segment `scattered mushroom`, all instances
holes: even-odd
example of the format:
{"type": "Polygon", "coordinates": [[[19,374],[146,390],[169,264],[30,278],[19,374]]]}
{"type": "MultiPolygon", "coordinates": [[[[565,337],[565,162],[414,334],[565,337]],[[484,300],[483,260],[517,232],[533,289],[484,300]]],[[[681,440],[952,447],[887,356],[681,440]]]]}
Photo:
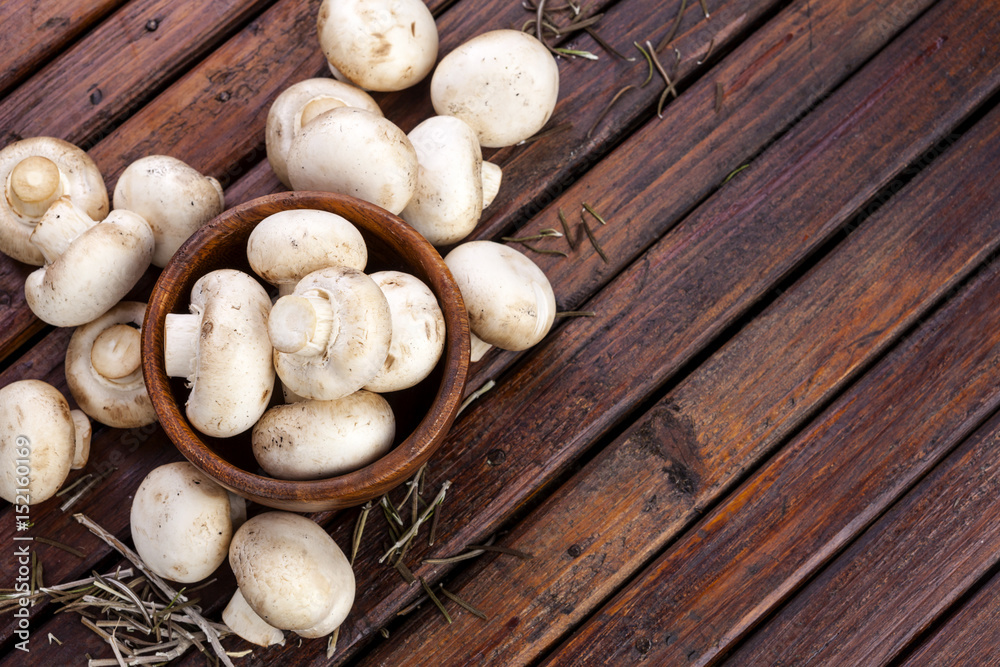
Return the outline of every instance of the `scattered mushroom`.
{"type": "MultiPolygon", "coordinates": [[[[523,350],[536,344],[547,334],[553,324],[556,308],[554,293],[546,276],[531,259],[513,248],[490,241],[474,241],[457,246],[443,259],[453,275],[461,293],[469,315],[470,329],[487,346],[495,346],[505,350],[523,350]]],[[[477,344],[471,360],[478,361],[488,348],[477,344]]]]}
{"type": "Polygon", "coordinates": [[[313,271],[335,265],[349,266],[362,272],[367,264],[368,254],[364,239],[358,229],[342,216],[324,211],[307,209],[290,209],[268,216],[255,227],[248,240],[247,255],[252,269],[267,282],[278,287],[281,296],[291,293],[299,280],[313,271]]]}
{"type": "Polygon", "coordinates": [[[546,123],[554,110],[558,96],[559,80],[558,67],[552,55],[539,40],[520,31],[506,29],[488,32],[472,38],[444,57],[435,70],[431,84],[431,98],[435,111],[441,115],[451,115],[462,119],[472,127],[483,147],[501,147],[515,144],[536,134],[546,123]]]}
{"type": "Polygon", "coordinates": [[[0,459],[2,466],[0,473],[0,497],[16,505],[31,505],[40,503],[52,497],[63,484],[70,470],[83,468],[89,456],[91,429],[90,423],[83,411],[70,409],[68,402],[56,388],[45,382],[37,380],[20,380],[0,388],[0,459]]]}
{"type": "Polygon", "coordinates": [[[220,183],[214,178],[205,176],[181,160],[165,155],[151,155],[133,162],[123,171],[116,184],[113,197],[114,208],[130,210],[144,218],[153,229],[155,248],[152,262],[155,266],[163,267],[184,241],[199,228],[224,210],[224,195],[220,183]]]}
{"type": "Polygon", "coordinates": [[[423,0],[324,0],[319,9],[317,25],[320,45],[335,77],[349,81],[365,89],[380,91],[397,91],[410,87],[424,78],[432,69],[437,58],[438,34],[434,19],[423,0]]]}
{"type": "Polygon", "coordinates": [[[380,206],[395,214],[403,210],[415,191],[418,168],[416,152],[404,133],[390,121],[367,110],[350,107],[339,107],[323,113],[306,125],[293,139],[287,158],[288,178],[294,190],[318,190],[351,195],[380,206]]]}
{"type": "Polygon", "coordinates": [[[108,213],[108,194],[102,177],[95,163],[83,150],[68,142],[50,137],[33,137],[13,142],[0,150],[0,181],[3,185],[5,196],[0,203],[0,251],[21,262],[38,266],[44,263],[43,254],[28,239],[34,227],[51,204],[63,196],[68,196],[92,219],[103,219],[108,213]]]}
{"type": "Polygon", "coordinates": [[[390,348],[384,365],[375,377],[365,385],[365,389],[375,392],[392,392],[412,387],[428,376],[437,364],[443,352],[446,334],[444,316],[432,291],[416,277],[399,271],[384,271],[374,273],[370,276],[383,292],[388,303],[392,322],[392,331],[390,348]]]}
{"type": "MultiPolygon", "coordinates": [[[[355,596],[355,578],[347,558],[331,537],[314,522],[302,516],[286,512],[267,512],[251,518],[235,534],[230,545],[229,558],[239,589],[247,604],[262,621],[275,628],[294,631],[301,636],[311,638],[327,635],[340,626],[350,610],[355,596]]],[[[241,637],[255,636],[254,628],[244,627],[242,615],[233,614],[227,621],[231,629],[241,637]]]]}
{"type": "Polygon", "coordinates": [[[159,576],[181,583],[191,583],[207,578],[226,560],[230,543],[235,530],[234,521],[245,515],[245,500],[229,492],[187,461],[159,465],[143,479],[133,498],[130,516],[132,536],[137,552],[148,567],[159,576]]]}
{"type": "Polygon", "coordinates": [[[408,137],[416,152],[419,165],[416,191],[400,215],[435,246],[452,244],[463,239],[472,232],[480,218],[484,204],[484,175],[481,149],[474,131],[463,121],[453,116],[435,116],[422,122],[409,133],[408,137]]]}
{"type": "Polygon", "coordinates": [[[253,430],[252,445],[255,458],[265,471],[276,478],[298,480],[326,478],[356,470],[374,461],[391,448],[395,431],[395,419],[389,403],[377,393],[361,390],[342,398],[328,401],[305,400],[289,404],[274,406],[264,414],[253,430]]]}
{"type": "Polygon", "coordinates": [[[266,150],[269,163],[281,182],[290,188],[286,161],[293,139],[303,127],[322,113],[331,109],[344,106],[361,108],[381,116],[382,112],[370,95],[353,85],[327,78],[310,78],[292,85],[279,94],[269,109],[266,125],[266,150]]]}
{"type": "Polygon", "coordinates": [[[266,292],[250,275],[233,269],[221,269],[209,273],[198,280],[193,287],[190,304],[191,314],[167,314],[164,328],[165,368],[168,377],[185,377],[191,388],[185,412],[192,425],[204,434],[219,437],[229,437],[249,430],[265,411],[273,390],[274,376],[271,347],[267,335],[267,320],[271,302],[266,292]]]}
{"type": "Polygon", "coordinates": [[[46,265],[29,275],[25,283],[25,297],[30,308],[41,320],[56,326],[78,326],[98,318],[124,297],[138,281],[150,264],[154,245],[152,229],[143,218],[133,212],[121,210],[112,211],[102,222],[96,222],[67,197],[62,197],[50,206],[30,235],[30,241],[41,251],[46,265]]]}
{"type": "Polygon", "coordinates": [[[388,302],[376,283],[362,272],[348,267],[338,266],[318,270],[305,276],[297,285],[293,294],[281,297],[274,304],[267,325],[271,343],[274,348],[274,365],[278,376],[288,389],[302,397],[323,400],[333,400],[353,393],[372,380],[382,367],[389,351],[392,325],[388,302]]]}
{"type": "Polygon", "coordinates": [[[76,329],[71,338],[66,352],[65,375],[70,391],[80,408],[92,419],[115,428],[133,428],[155,423],[156,415],[144,384],[140,363],[140,328],[147,306],[143,303],[126,301],[119,303],[99,318],[76,329]]]}

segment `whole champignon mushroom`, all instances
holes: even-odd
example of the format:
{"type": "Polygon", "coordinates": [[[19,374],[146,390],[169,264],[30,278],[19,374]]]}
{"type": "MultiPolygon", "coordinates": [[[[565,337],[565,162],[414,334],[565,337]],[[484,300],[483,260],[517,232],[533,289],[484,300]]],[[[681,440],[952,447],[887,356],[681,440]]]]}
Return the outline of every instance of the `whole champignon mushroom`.
{"type": "Polygon", "coordinates": [[[417,154],[419,166],[416,191],[400,215],[432,244],[436,246],[452,244],[463,239],[471,233],[480,219],[484,203],[483,163],[481,151],[475,132],[463,120],[450,116],[435,116],[420,123],[407,135],[417,154]]]}
{"type": "Polygon", "coordinates": [[[56,326],[78,326],[98,318],[123,298],[139,280],[150,264],[154,246],[153,231],[143,218],[133,212],[121,210],[112,211],[103,221],[96,222],[67,197],[62,197],[50,206],[30,235],[30,242],[40,249],[46,264],[28,276],[25,283],[25,297],[30,308],[41,320],[56,326]]]}
{"type": "Polygon", "coordinates": [[[63,196],[68,196],[92,219],[102,219],[109,213],[108,194],[102,177],[95,163],[83,150],[68,142],[51,137],[34,137],[13,142],[0,150],[0,183],[3,187],[5,196],[0,202],[0,252],[24,263],[40,266],[44,263],[43,255],[28,239],[34,227],[51,204],[63,196]]]}
{"type": "Polygon", "coordinates": [[[394,214],[400,213],[412,197],[416,187],[418,167],[416,152],[405,134],[390,121],[367,110],[350,107],[341,107],[324,112],[305,126],[293,139],[287,158],[288,177],[293,189],[324,191],[351,195],[385,208],[394,214]]]}
{"type": "Polygon", "coordinates": [[[37,380],[21,380],[0,388],[0,491],[0,497],[14,504],[38,504],[52,497],[63,484],[70,470],[82,468],[86,464],[89,454],[91,431],[90,423],[83,411],[70,409],[68,402],[56,388],[45,382],[37,380]]]}
{"type": "Polygon", "coordinates": [[[380,287],[388,302],[392,320],[392,332],[390,348],[384,365],[375,377],[365,385],[365,389],[375,392],[394,392],[414,386],[428,376],[437,364],[444,350],[446,335],[444,316],[436,298],[430,288],[416,277],[399,271],[382,271],[371,274],[372,280],[380,287]]]}
{"type": "Polygon", "coordinates": [[[92,419],[115,428],[135,428],[154,423],[156,415],[144,384],[140,363],[140,328],[147,304],[127,301],[119,303],[99,318],[76,329],[71,338],[66,352],[65,373],[70,391],[80,408],[92,419]]]}
{"type": "Polygon", "coordinates": [[[252,269],[267,282],[278,287],[281,296],[291,293],[300,279],[311,272],[331,266],[340,265],[363,271],[367,263],[368,256],[366,244],[359,230],[351,222],[339,215],[325,211],[306,209],[291,209],[272,214],[261,221],[250,234],[247,246],[247,256],[252,269]]]}
{"type": "Polygon", "coordinates": [[[120,176],[115,187],[113,201],[115,209],[127,209],[143,217],[153,229],[155,247],[152,264],[163,268],[180,245],[198,229],[225,209],[223,189],[216,179],[202,174],[181,160],[165,155],[152,155],[140,159],[130,164],[120,176]]]}
{"type": "MultiPolygon", "coordinates": [[[[286,512],[267,512],[251,518],[236,532],[230,545],[229,560],[239,588],[246,602],[259,618],[272,627],[294,631],[301,636],[311,638],[324,636],[339,627],[351,609],[355,594],[355,578],[347,558],[331,537],[314,522],[302,516],[286,512]]],[[[240,636],[245,637],[243,628],[230,623],[230,627],[240,636]]]]}
{"type": "Polygon", "coordinates": [[[395,433],[395,420],[391,407],[382,396],[361,390],[342,398],[329,401],[305,400],[289,404],[275,406],[268,410],[253,429],[252,444],[254,456],[262,468],[274,478],[295,480],[321,479],[353,471],[373,462],[390,449],[395,433]]]}
{"type": "Polygon", "coordinates": [[[355,269],[339,266],[314,271],[300,280],[293,294],[281,297],[274,304],[268,322],[268,333],[274,349],[274,365],[278,376],[287,388],[301,397],[322,400],[333,400],[353,393],[372,380],[382,367],[389,351],[392,328],[390,309],[383,293],[370,277],[355,269]]]}
{"type": "MultiPolygon", "coordinates": [[[[460,290],[468,312],[471,331],[488,346],[495,346],[505,350],[523,350],[536,344],[547,334],[553,324],[556,308],[554,293],[546,276],[532,260],[513,248],[490,241],[475,241],[456,246],[444,259],[460,290]]],[[[478,346],[472,360],[477,362],[488,347],[478,346]]]]}
{"type": "Polygon", "coordinates": [[[334,76],[369,90],[382,91],[397,91],[410,87],[424,78],[432,69],[437,58],[438,34],[434,19],[423,0],[323,0],[319,10],[317,24],[320,45],[334,76]]]}
{"type": "Polygon", "coordinates": [[[269,109],[266,125],[266,150],[268,160],[274,172],[283,184],[291,188],[286,161],[293,139],[305,125],[325,111],[344,106],[361,108],[380,116],[382,112],[375,101],[364,91],[350,84],[326,78],[311,78],[293,84],[279,94],[269,109]]]}
{"type": "Polygon", "coordinates": [[[552,55],[538,39],[517,30],[495,30],[477,36],[466,42],[443,58],[435,70],[431,84],[431,98],[436,113],[459,117],[472,127],[483,147],[501,147],[515,144],[536,134],[546,123],[554,110],[558,96],[559,80],[558,67],[552,55]]]}
{"type": "Polygon", "coordinates": [[[233,534],[238,526],[234,526],[234,516],[239,522],[245,514],[245,501],[240,497],[230,493],[186,460],[159,466],[146,475],[136,492],[131,505],[130,520],[133,541],[140,557],[155,574],[178,583],[192,583],[209,577],[226,559],[233,534]]]}
{"type": "Polygon", "coordinates": [[[169,377],[185,377],[191,389],[186,408],[186,414],[192,425],[204,434],[217,437],[229,437],[249,430],[265,411],[273,390],[274,378],[272,351],[267,334],[267,320],[271,302],[263,287],[248,274],[232,269],[221,269],[209,273],[198,280],[193,287],[190,304],[191,314],[167,314],[164,328],[165,370],[169,377]]]}

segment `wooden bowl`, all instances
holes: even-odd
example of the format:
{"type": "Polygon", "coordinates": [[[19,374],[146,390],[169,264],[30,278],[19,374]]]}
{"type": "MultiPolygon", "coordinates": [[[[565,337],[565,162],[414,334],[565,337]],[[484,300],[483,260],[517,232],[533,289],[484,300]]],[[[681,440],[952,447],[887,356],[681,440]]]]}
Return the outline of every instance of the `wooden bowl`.
{"type": "MultiPolygon", "coordinates": [[[[228,210],[196,232],[175,254],[157,281],[149,301],[142,330],[142,370],[155,411],[166,434],[189,461],[226,488],[250,500],[270,507],[301,512],[312,512],[356,505],[377,497],[412,477],[440,446],[458,411],[469,369],[469,331],[466,311],[459,290],[440,255],[421,235],[401,219],[372,204],[348,196],[315,192],[291,192],[262,197],[228,210]],[[200,276],[220,268],[240,269],[253,275],[246,256],[247,238],[258,223],[270,214],[289,209],[317,209],[339,214],[353,223],[364,236],[370,254],[366,273],[390,269],[408,272],[423,280],[436,295],[444,315],[447,333],[443,357],[431,375],[414,388],[384,395],[394,409],[397,436],[392,449],[377,461],[359,470],[330,478],[306,481],[280,480],[265,475],[252,456],[249,431],[233,438],[210,438],[193,429],[183,413],[188,392],[182,379],[166,377],[164,355],[164,326],[167,313],[187,313],[191,289],[200,276]]],[[[273,294],[273,287],[261,282],[273,294]]]]}

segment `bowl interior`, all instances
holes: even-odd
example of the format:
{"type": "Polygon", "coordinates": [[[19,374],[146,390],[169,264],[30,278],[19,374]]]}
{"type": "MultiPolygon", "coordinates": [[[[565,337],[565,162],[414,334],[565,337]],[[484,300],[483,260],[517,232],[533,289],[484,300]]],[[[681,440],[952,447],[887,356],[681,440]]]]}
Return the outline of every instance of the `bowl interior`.
{"type": "MultiPolygon", "coordinates": [[[[288,192],[260,198],[230,209],[200,229],[180,248],[162,272],[151,294],[142,331],[143,373],[156,413],[167,435],[188,460],[231,491],[264,505],[294,511],[318,511],[359,504],[382,494],[411,477],[441,444],[459,408],[468,370],[469,346],[468,322],[461,296],[438,252],[404,221],[376,206],[348,196],[314,192],[288,192]],[[227,439],[210,438],[193,429],[183,413],[188,392],[182,379],[166,377],[163,351],[165,318],[168,313],[187,313],[191,289],[200,276],[220,268],[235,268],[253,275],[246,256],[247,237],[261,220],[276,212],[290,209],[320,209],[341,215],[358,227],[368,246],[369,260],[365,271],[400,270],[417,276],[435,293],[446,322],[446,344],[442,358],[430,376],[411,389],[383,394],[392,406],[396,419],[396,438],[392,450],[377,461],[357,471],[327,479],[296,481],[273,479],[261,471],[252,455],[249,432],[227,439]]],[[[280,388],[276,388],[274,401],[280,401],[280,388]]],[[[273,295],[273,288],[260,281],[273,295]]]]}

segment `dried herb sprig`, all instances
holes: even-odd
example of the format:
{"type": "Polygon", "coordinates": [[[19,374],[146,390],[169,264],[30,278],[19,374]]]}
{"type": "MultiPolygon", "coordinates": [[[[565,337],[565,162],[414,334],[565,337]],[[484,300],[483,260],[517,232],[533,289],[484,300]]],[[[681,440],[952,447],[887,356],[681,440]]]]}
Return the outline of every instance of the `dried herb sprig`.
{"type": "Polygon", "coordinates": [[[564,235],[560,232],[550,228],[540,230],[537,234],[521,237],[501,237],[501,241],[521,243],[542,240],[551,237],[560,237],[564,235]]]}
{"type": "Polygon", "coordinates": [[[595,237],[593,232],[589,225],[585,219],[581,219],[581,223],[582,227],[594,249],[605,263],[610,263],[609,259],[605,252],[595,237]]]}
{"type": "Polygon", "coordinates": [[[565,318],[588,317],[596,317],[596,311],[561,311],[555,313],[555,318],[565,318]]]}
{"type": "Polygon", "coordinates": [[[442,585],[438,587],[444,595],[466,610],[485,621],[488,620],[487,615],[458,596],[450,592],[442,585]]]}
{"type": "Polygon", "coordinates": [[[452,624],[452,619],[450,615],[443,605],[423,578],[421,577],[419,580],[425,592],[438,609],[441,611],[448,624],[452,624]]]}
{"type": "Polygon", "coordinates": [[[371,501],[367,501],[362,508],[356,524],[352,539],[352,548],[349,564],[353,567],[368,516],[373,506],[371,501]]]}
{"type": "Polygon", "coordinates": [[[33,537],[33,541],[58,548],[79,558],[84,558],[86,554],[75,548],[54,540],[45,537],[38,536],[33,537]]]}
{"type": "Polygon", "coordinates": [[[708,48],[704,56],[696,61],[697,64],[700,65],[704,64],[710,57],[713,51],[714,47],[714,42],[715,38],[713,36],[709,44],[708,48]]]}
{"type": "Polygon", "coordinates": [[[547,130],[544,130],[532,136],[517,143],[518,146],[527,144],[555,135],[573,128],[573,124],[568,121],[564,121],[547,130]]]}
{"type": "Polygon", "coordinates": [[[658,117],[662,118],[662,110],[668,93],[673,95],[675,99],[679,96],[668,74],[660,62],[656,53],[648,41],[645,43],[649,49],[654,64],[656,68],[665,81],[666,87],[659,100],[657,110],[658,117]]]}
{"type": "Polygon", "coordinates": [[[482,386],[467,397],[463,402],[457,411],[456,416],[466,409],[470,404],[495,387],[495,381],[491,379],[486,382],[482,386]]]}
{"type": "MultiPolygon", "coordinates": [[[[147,567],[137,554],[115,537],[83,514],[77,513],[74,518],[101,539],[124,556],[157,588],[169,598],[181,597],[180,594],[147,567]]],[[[235,667],[227,655],[220,642],[220,632],[193,607],[187,607],[183,609],[183,614],[204,633],[215,654],[226,667],[235,667]]]]}
{"type": "Polygon", "coordinates": [[[378,561],[381,563],[403,546],[407,542],[415,536],[421,525],[429,518],[431,514],[443,501],[448,489],[451,485],[450,480],[444,482],[438,494],[428,507],[421,514],[417,521],[412,524],[396,541],[378,561]]]}
{"type": "Polygon", "coordinates": [[[583,202],[582,205],[583,210],[590,214],[602,225],[606,225],[607,223],[603,216],[596,211],[592,205],[586,202],[583,202]]]}
{"type": "Polygon", "coordinates": [[[630,84],[625,86],[617,92],[598,116],[589,130],[586,135],[589,139],[591,137],[593,132],[606,116],[617,101],[628,91],[636,87],[630,84]]]}
{"type": "MultiPolygon", "coordinates": [[[[680,8],[671,29],[664,38],[657,44],[656,48],[653,52],[658,52],[663,50],[667,45],[671,43],[676,35],[687,7],[687,0],[682,0],[680,8]]],[[[647,47],[649,44],[647,41],[647,47]]]]}

